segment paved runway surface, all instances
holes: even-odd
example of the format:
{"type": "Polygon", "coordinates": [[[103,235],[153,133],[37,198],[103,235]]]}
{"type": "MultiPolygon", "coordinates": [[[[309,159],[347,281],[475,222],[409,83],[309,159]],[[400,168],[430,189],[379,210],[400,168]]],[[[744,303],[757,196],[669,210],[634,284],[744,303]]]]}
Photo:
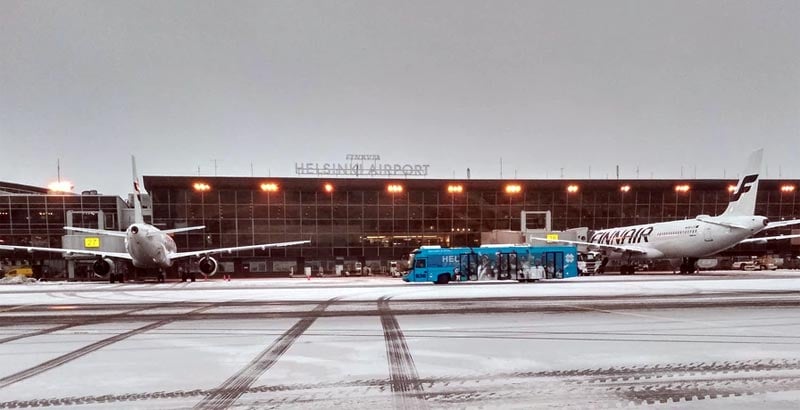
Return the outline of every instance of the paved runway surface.
{"type": "Polygon", "coordinates": [[[629,406],[667,408],[800,408],[800,272],[721,272],[695,276],[662,275],[608,276],[524,284],[514,283],[406,284],[396,279],[376,278],[283,279],[154,284],[54,283],[0,285],[0,408],[47,407],[54,408],[364,408],[429,409],[440,408],[584,408],[629,406]]]}

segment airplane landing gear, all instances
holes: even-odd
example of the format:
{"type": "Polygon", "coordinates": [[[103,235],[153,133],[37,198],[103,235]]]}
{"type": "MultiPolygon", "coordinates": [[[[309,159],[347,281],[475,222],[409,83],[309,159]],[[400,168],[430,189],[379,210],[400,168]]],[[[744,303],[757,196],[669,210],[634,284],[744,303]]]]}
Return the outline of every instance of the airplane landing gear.
{"type": "Polygon", "coordinates": [[[680,274],[692,274],[696,273],[696,263],[698,260],[698,258],[692,258],[686,257],[688,258],[684,258],[680,266],[680,274]]]}
{"type": "Polygon", "coordinates": [[[602,274],[605,273],[605,269],[609,261],[609,258],[606,256],[605,258],[604,256],[599,266],[596,270],[596,273],[602,274]]]}

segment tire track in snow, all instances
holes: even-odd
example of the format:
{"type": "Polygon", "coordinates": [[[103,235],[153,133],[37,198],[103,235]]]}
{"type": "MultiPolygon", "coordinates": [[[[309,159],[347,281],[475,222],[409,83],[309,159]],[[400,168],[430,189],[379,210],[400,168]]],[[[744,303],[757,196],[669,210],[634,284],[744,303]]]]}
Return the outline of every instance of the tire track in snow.
{"type": "Polygon", "coordinates": [[[0,339],[0,344],[2,344],[18,340],[51,333],[70,328],[80,326],[104,323],[113,321],[119,318],[146,310],[165,307],[170,305],[170,303],[141,307],[115,314],[99,316],[61,325],[13,336],[0,339]]]}
{"type": "Polygon", "coordinates": [[[382,297],[378,301],[378,307],[386,345],[386,349],[390,374],[390,382],[395,408],[404,409],[428,409],[424,398],[422,386],[419,380],[419,376],[412,356],[404,335],[395,316],[392,312],[387,298],[382,297]]]}
{"type": "Polygon", "coordinates": [[[200,402],[195,405],[194,409],[226,409],[232,406],[243,394],[247,393],[256,380],[274,365],[293,344],[314,322],[324,312],[327,307],[339,298],[334,298],[320,304],[312,310],[310,315],[301,319],[279,337],[268,347],[260,353],[246,366],[230,377],[218,387],[214,389],[200,402]]]}
{"type": "MultiPolygon", "coordinates": [[[[38,365],[2,378],[0,378],[0,389],[7,387],[11,385],[38,375],[47,371],[65,364],[110,345],[126,339],[132,336],[149,331],[175,321],[177,318],[161,320],[96,342],[47,361],[38,365]]],[[[216,307],[216,304],[213,304],[188,312],[182,315],[189,315],[207,310],[216,307]]],[[[46,329],[41,332],[55,331],[56,328],[46,329]]],[[[79,324],[61,325],[70,327],[79,325],[79,324]]]]}

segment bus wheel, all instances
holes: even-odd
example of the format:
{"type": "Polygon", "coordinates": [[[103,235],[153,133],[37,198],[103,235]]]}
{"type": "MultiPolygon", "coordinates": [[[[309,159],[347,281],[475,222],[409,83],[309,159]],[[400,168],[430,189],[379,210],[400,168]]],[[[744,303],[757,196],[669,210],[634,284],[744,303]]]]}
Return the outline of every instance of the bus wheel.
{"type": "Polygon", "coordinates": [[[446,274],[440,274],[437,279],[436,284],[445,284],[449,283],[450,277],[450,275],[445,273],[446,274]]]}

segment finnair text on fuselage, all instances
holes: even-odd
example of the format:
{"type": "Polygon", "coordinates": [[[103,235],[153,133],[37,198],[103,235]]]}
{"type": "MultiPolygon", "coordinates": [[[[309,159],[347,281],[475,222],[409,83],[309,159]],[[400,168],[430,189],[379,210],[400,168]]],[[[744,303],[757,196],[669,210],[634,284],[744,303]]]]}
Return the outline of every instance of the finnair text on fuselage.
{"type": "Polygon", "coordinates": [[[631,244],[636,244],[646,242],[650,242],[648,238],[652,233],[654,229],[653,226],[643,226],[641,227],[633,227],[611,230],[607,230],[599,231],[592,235],[590,242],[600,244],[610,245],[631,244]]]}

